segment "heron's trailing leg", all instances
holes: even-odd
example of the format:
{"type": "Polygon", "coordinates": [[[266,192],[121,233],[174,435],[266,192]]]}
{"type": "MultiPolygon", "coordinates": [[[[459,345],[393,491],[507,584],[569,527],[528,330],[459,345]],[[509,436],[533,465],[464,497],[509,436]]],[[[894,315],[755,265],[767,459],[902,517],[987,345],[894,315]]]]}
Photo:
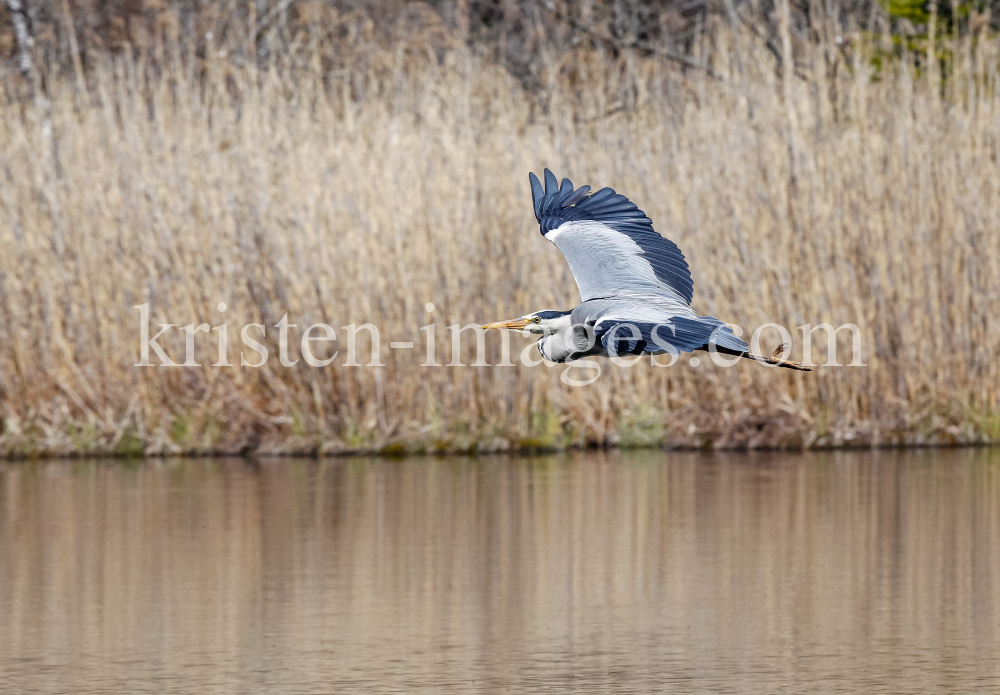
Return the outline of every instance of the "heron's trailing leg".
{"type": "Polygon", "coordinates": [[[769,365],[782,367],[799,371],[812,371],[811,369],[800,364],[800,363],[782,359],[782,355],[788,350],[788,344],[779,345],[768,357],[757,355],[747,351],[736,350],[714,344],[707,344],[697,349],[748,359],[769,365]]]}
{"type": "Polygon", "coordinates": [[[783,355],[789,351],[790,346],[786,343],[782,343],[767,357],[762,357],[745,352],[745,356],[762,363],[774,365],[799,371],[811,371],[811,369],[798,363],[783,359],[783,355]]]}

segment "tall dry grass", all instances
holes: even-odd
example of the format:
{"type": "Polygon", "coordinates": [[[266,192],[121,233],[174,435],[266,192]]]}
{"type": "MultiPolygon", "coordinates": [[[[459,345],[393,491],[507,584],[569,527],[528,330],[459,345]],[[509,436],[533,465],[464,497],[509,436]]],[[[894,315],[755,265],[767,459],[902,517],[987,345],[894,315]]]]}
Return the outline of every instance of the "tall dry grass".
{"type": "MultiPolygon", "coordinates": [[[[24,99],[23,86],[7,78],[0,122],[0,400],[4,425],[0,453],[236,451],[335,451],[382,448],[459,450],[614,442],[717,446],[814,446],[857,443],[983,441],[999,435],[997,408],[1000,283],[1000,187],[997,43],[983,34],[941,42],[942,69],[920,70],[921,56],[884,59],[875,70],[876,41],[855,33],[846,52],[822,42],[797,47],[794,70],[784,70],[751,32],[718,31],[697,57],[710,70],[689,70],[626,51],[616,60],[584,49],[551,61],[546,90],[528,95],[504,70],[464,49],[370,51],[366,69],[329,72],[308,50],[262,69],[238,65],[214,49],[199,58],[167,44],[156,63],[109,55],[86,71],[48,79],[44,98],[24,99]],[[695,309],[753,329],[769,321],[793,328],[794,356],[801,357],[800,324],[858,324],[866,368],[820,368],[810,374],[789,374],[750,363],[730,369],[681,361],[671,368],[603,366],[601,379],[586,388],[563,385],[559,367],[423,368],[422,326],[435,323],[440,363],[451,359],[446,326],[494,320],[542,308],[570,308],[580,299],[561,255],[536,233],[526,176],[547,167],[579,184],[614,187],[634,199],[689,258],[695,281],[695,309]],[[215,368],[215,335],[198,334],[199,368],[138,368],[140,303],[149,302],[154,323],[228,325],[233,362],[242,325],[264,322],[271,356],[266,368],[215,368]],[[279,366],[273,325],[286,313],[297,326],[375,323],[381,328],[383,368],[342,367],[343,356],[326,369],[279,366]],[[389,340],[417,340],[413,351],[389,350],[389,340]]],[[[181,362],[184,340],[176,328],[167,350],[181,362]]],[[[499,360],[499,335],[491,334],[490,362],[499,360]]],[[[813,360],[824,362],[824,340],[817,334],[813,360]]],[[[840,362],[850,362],[850,342],[843,339],[840,362]]]]}

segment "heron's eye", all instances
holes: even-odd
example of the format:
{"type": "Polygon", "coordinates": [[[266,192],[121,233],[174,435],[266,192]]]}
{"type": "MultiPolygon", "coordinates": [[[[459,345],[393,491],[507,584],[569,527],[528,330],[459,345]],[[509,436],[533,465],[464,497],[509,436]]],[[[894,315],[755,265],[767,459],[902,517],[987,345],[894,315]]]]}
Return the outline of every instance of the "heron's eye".
{"type": "Polygon", "coordinates": [[[533,323],[540,323],[541,319],[541,317],[534,317],[532,320],[533,323]]]}

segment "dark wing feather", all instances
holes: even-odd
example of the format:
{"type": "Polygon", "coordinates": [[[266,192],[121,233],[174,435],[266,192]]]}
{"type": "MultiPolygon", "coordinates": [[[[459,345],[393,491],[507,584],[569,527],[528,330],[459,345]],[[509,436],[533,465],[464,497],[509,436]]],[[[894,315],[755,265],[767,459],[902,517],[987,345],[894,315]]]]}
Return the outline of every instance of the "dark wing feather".
{"type": "Polygon", "coordinates": [[[655,231],[649,218],[629,199],[610,188],[604,188],[592,194],[588,185],[575,190],[571,182],[564,178],[561,184],[547,168],[543,175],[545,187],[533,173],[529,174],[534,210],[542,234],[546,235],[567,222],[593,221],[627,237],[641,249],[641,258],[649,264],[657,280],[670,287],[689,304],[693,297],[693,283],[688,265],[683,254],[675,244],[655,231]]]}
{"type": "Polygon", "coordinates": [[[712,344],[738,352],[749,352],[749,346],[732,332],[724,323],[713,317],[699,317],[695,319],[684,317],[673,317],[661,323],[617,319],[601,321],[595,328],[595,335],[610,355],[637,354],[663,352],[674,354],[693,351],[712,344]]]}

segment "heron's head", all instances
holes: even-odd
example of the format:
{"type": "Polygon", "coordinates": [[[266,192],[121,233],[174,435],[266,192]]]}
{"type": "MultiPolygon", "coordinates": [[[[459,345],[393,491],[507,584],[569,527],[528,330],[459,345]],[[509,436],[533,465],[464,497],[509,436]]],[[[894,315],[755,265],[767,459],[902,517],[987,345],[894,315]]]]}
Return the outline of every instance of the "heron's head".
{"type": "Polygon", "coordinates": [[[515,319],[500,321],[483,325],[483,329],[498,329],[519,330],[526,335],[531,334],[552,334],[569,326],[571,322],[571,311],[542,310],[515,319]]]}

